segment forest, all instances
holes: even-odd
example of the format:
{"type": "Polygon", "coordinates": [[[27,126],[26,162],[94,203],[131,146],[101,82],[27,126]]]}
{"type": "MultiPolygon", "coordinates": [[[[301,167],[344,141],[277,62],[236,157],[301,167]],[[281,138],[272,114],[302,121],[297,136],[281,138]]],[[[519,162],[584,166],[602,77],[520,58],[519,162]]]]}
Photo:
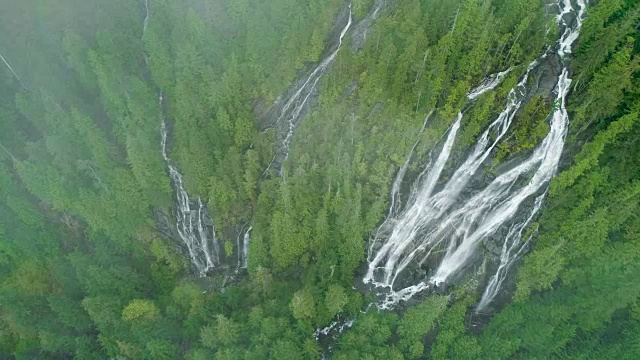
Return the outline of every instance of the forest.
{"type": "Polygon", "coordinates": [[[636,0],[115,0],[8,0],[0,2],[0,359],[231,359],[640,359],[640,97],[640,3],[636,0]],[[462,220],[437,239],[444,243],[425,249],[417,242],[459,215],[462,220]],[[472,202],[520,168],[525,170],[498,192],[491,206],[472,202]],[[434,203],[440,217],[411,231],[403,228],[434,203]],[[390,251],[406,246],[412,254],[428,251],[421,263],[390,251]],[[531,189],[548,159],[555,159],[547,178],[531,189]],[[495,215],[519,198],[510,218],[495,215]],[[378,267],[372,261],[386,246],[389,252],[378,267]],[[454,264],[452,276],[440,277],[444,264],[454,264]],[[379,274],[402,267],[389,282],[379,274]],[[375,245],[388,229],[389,243],[375,245]],[[559,150],[543,152],[556,139],[559,150]],[[429,188],[422,207],[420,190],[429,188]],[[485,301],[497,278],[497,290],[485,301]]]}

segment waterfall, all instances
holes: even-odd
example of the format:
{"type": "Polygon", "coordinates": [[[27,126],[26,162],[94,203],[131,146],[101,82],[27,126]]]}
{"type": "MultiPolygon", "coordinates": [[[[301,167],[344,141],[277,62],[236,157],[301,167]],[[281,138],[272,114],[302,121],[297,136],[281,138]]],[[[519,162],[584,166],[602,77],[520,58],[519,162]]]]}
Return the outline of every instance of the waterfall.
{"type": "Polygon", "coordinates": [[[278,168],[278,172],[281,176],[283,168],[285,162],[288,158],[290,150],[290,143],[296,129],[302,119],[309,104],[309,100],[316,91],[319,81],[325,74],[330,66],[335,60],[339,51],[342,46],[344,37],[351,27],[353,22],[351,4],[349,4],[349,15],[347,23],[340,33],[336,49],[332,52],[315,67],[299,86],[293,89],[292,94],[285,102],[276,121],[276,126],[281,126],[282,121],[286,121],[286,126],[287,132],[280,144],[276,154],[264,173],[265,175],[273,167],[278,168]]]}
{"type": "Polygon", "coordinates": [[[282,175],[284,164],[288,158],[290,150],[290,144],[296,129],[306,114],[310,106],[310,102],[317,90],[318,84],[335,60],[343,44],[345,37],[350,30],[355,27],[352,33],[351,38],[353,43],[362,43],[366,37],[366,33],[372,24],[378,17],[382,8],[385,4],[385,0],[376,0],[372,8],[373,8],[366,17],[354,25],[353,21],[352,4],[348,4],[348,20],[339,35],[337,44],[334,50],[326,57],[307,75],[298,81],[294,87],[288,92],[288,96],[285,100],[277,102],[274,106],[279,106],[278,104],[282,102],[283,104],[279,109],[275,127],[281,127],[286,130],[286,134],[282,135],[275,156],[264,172],[263,176],[267,174],[272,167],[278,169],[278,174],[282,175]]]}
{"type": "MultiPolygon", "coordinates": [[[[161,127],[161,139],[162,155],[167,165],[174,189],[176,193],[176,202],[174,207],[176,218],[176,227],[178,235],[185,245],[192,263],[195,269],[200,276],[204,276],[213,269],[220,263],[219,254],[220,253],[218,240],[216,236],[215,228],[206,208],[200,198],[194,199],[190,198],[184,186],[183,176],[172,163],[167,154],[167,136],[168,134],[165,121],[162,118],[161,127]]],[[[161,109],[163,99],[162,94],[159,99],[161,109]]]]}
{"type": "MultiPolygon", "coordinates": [[[[198,275],[203,277],[220,264],[220,248],[216,233],[215,227],[206,207],[200,198],[192,199],[186,191],[182,175],[169,157],[167,152],[168,132],[163,112],[164,98],[161,91],[158,96],[161,124],[161,154],[167,166],[176,197],[174,208],[176,220],[176,230],[188,253],[193,267],[198,275]]],[[[143,38],[146,33],[150,19],[150,12],[148,0],[145,0],[145,17],[143,23],[143,38]]],[[[148,66],[148,59],[145,53],[145,61],[148,66]]]]}
{"type": "MultiPolygon", "coordinates": [[[[394,219],[383,223],[370,243],[368,265],[363,281],[385,289],[384,299],[377,305],[381,308],[389,308],[427,289],[446,284],[470,264],[474,258],[482,256],[477,250],[483,242],[497,241],[498,231],[507,228],[506,236],[502,237],[500,264],[491,278],[478,306],[478,311],[487,306],[498,293],[510,267],[525,252],[528,241],[522,239],[524,231],[531,223],[541,208],[550,181],[557,171],[568,127],[568,116],[565,104],[571,81],[565,58],[579,33],[586,8],[584,0],[577,0],[578,10],[573,8],[570,0],[561,0],[558,21],[562,34],[557,44],[557,53],[564,66],[558,78],[555,90],[558,107],[550,117],[550,131],[529,157],[513,168],[499,175],[483,189],[475,190],[468,186],[470,182],[506,135],[516,114],[526,99],[527,81],[531,73],[549,55],[548,51],[530,64],[517,86],[510,91],[505,108],[480,137],[473,150],[440,189],[436,191],[436,185],[448,160],[464,114],[460,113],[450,129],[435,161],[425,169],[403,210],[393,214],[394,219]],[[421,268],[426,264],[437,264],[415,284],[403,284],[398,278],[408,267],[421,268]],[[516,221],[516,215],[524,211],[531,206],[525,221],[516,221]],[[569,23],[568,18],[574,16],[575,20],[569,23]]],[[[494,89],[512,69],[508,69],[489,77],[468,94],[469,101],[474,101],[483,94],[494,89]]],[[[398,186],[394,183],[391,199],[395,199],[398,186]]],[[[400,169],[397,179],[402,179],[406,170],[400,169]]],[[[395,211],[393,201],[389,215],[395,211]]]]}
{"type": "Polygon", "coordinates": [[[147,30],[150,18],[149,0],[145,0],[145,17],[143,21],[143,37],[147,30]]]}
{"type": "MultiPolygon", "coordinates": [[[[403,180],[412,159],[413,153],[419,142],[419,140],[414,143],[414,144],[410,152],[402,166],[398,172],[393,184],[391,195],[391,203],[390,207],[389,214],[395,213],[400,205],[399,202],[399,196],[400,188],[402,184],[403,180]]],[[[425,130],[428,122],[434,111],[432,109],[425,118],[423,125],[420,131],[420,135],[425,130]]]]}
{"type": "MultiPolygon", "coordinates": [[[[558,54],[563,62],[563,70],[557,84],[557,101],[561,106],[554,111],[552,123],[562,123],[564,128],[562,143],[557,151],[558,158],[553,166],[554,174],[557,169],[559,159],[567,129],[569,118],[566,108],[566,100],[571,82],[569,74],[565,55],[571,53],[572,46],[578,37],[586,11],[586,5],[585,0],[577,0],[579,8],[575,17],[575,23],[573,27],[567,23],[564,15],[576,12],[569,0],[564,0],[561,13],[558,17],[558,24],[564,27],[564,31],[559,42],[558,54]]],[[[526,221],[512,228],[505,239],[500,259],[500,264],[496,272],[491,278],[477,307],[477,312],[487,307],[497,294],[511,265],[520,257],[526,248],[529,239],[522,243],[522,232],[531,222],[536,214],[540,209],[546,192],[536,199],[534,207],[526,221]]]]}
{"type": "Polygon", "coordinates": [[[238,263],[237,268],[238,270],[243,269],[247,269],[248,265],[248,261],[249,249],[251,237],[252,226],[250,226],[244,233],[243,237],[241,242],[240,237],[242,234],[242,230],[238,235],[237,243],[238,255],[238,263]]]}

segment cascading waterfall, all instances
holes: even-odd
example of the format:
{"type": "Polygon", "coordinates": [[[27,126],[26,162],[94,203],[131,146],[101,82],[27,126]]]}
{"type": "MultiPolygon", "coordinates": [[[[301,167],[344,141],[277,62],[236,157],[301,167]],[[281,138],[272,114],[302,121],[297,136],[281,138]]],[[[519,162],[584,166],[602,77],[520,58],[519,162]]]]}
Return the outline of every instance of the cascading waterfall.
{"type": "MultiPolygon", "coordinates": [[[[565,103],[571,82],[565,59],[579,33],[586,8],[585,0],[577,0],[578,10],[574,9],[570,0],[560,0],[558,22],[562,34],[557,44],[557,54],[564,65],[555,89],[557,105],[550,119],[550,131],[533,153],[520,164],[498,176],[483,189],[474,191],[468,184],[505,136],[517,112],[526,100],[527,82],[531,72],[539,66],[540,61],[551,54],[547,52],[538,60],[532,62],[518,85],[509,92],[507,106],[480,137],[472,152],[441,188],[436,191],[436,185],[448,160],[464,115],[460,113],[450,129],[436,159],[419,177],[416,186],[403,210],[399,211],[393,201],[388,218],[380,227],[371,241],[368,260],[368,269],[363,281],[386,289],[386,297],[378,304],[380,308],[388,308],[429,288],[446,283],[471,263],[480,245],[492,240],[500,229],[508,229],[503,239],[499,265],[495,274],[491,277],[477,309],[484,309],[498,293],[510,267],[524,253],[528,240],[522,240],[524,231],[531,223],[541,208],[550,181],[556,173],[568,127],[568,116],[565,103]],[[414,284],[405,284],[398,277],[411,266],[421,269],[425,265],[435,265],[423,279],[414,284]],[[525,222],[515,220],[517,214],[529,205],[533,205],[525,222]],[[468,199],[460,195],[472,192],[468,199]]],[[[470,101],[495,88],[511,69],[488,78],[468,95],[470,101]]],[[[394,183],[391,198],[396,199],[399,184],[394,183]]],[[[400,181],[405,173],[403,165],[395,182],[400,181]]]]}
{"type": "MultiPolygon", "coordinates": [[[[176,193],[176,202],[175,206],[176,216],[176,228],[179,236],[185,245],[189,254],[192,264],[199,275],[204,276],[219,264],[219,243],[215,232],[215,228],[206,208],[199,197],[195,200],[190,198],[184,187],[183,177],[172,163],[167,154],[167,130],[165,122],[163,118],[161,125],[161,135],[162,155],[167,165],[174,189],[176,193]]],[[[160,97],[160,105],[162,108],[162,94],[160,97]]]]}
{"type": "Polygon", "coordinates": [[[237,240],[238,258],[238,262],[237,269],[247,269],[248,265],[248,259],[249,249],[251,237],[252,226],[250,226],[244,233],[241,241],[240,237],[242,234],[242,230],[240,233],[237,240]]]}
{"type": "MultiPolygon", "coordinates": [[[[191,199],[184,186],[183,177],[168,156],[167,149],[167,142],[168,132],[163,113],[163,96],[161,92],[158,97],[161,123],[161,153],[167,165],[172,183],[176,196],[175,206],[176,228],[178,235],[186,247],[193,266],[198,275],[204,277],[210,271],[220,264],[220,249],[213,222],[209,215],[208,210],[200,198],[191,199]]],[[[144,5],[146,13],[143,22],[143,38],[146,33],[150,19],[150,12],[148,0],[145,0],[144,5]]],[[[149,62],[145,53],[145,62],[149,62]]]]}
{"type": "MultiPolygon", "coordinates": [[[[566,62],[565,55],[571,53],[571,47],[578,37],[586,11],[586,0],[577,0],[578,8],[577,13],[569,0],[565,0],[561,5],[561,11],[556,21],[564,27],[564,31],[559,42],[558,54],[563,62],[563,70],[557,85],[557,101],[560,105],[558,109],[554,111],[552,122],[562,122],[564,127],[563,142],[563,147],[569,119],[565,104],[571,82],[566,62]],[[573,27],[568,24],[564,15],[575,14],[575,23],[573,27]]],[[[477,307],[478,311],[485,309],[498,293],[510,267],[524,252],[529,241],[530,237],[522,244],[522,238],[523,232],[530,224],[542,205],[546,192],[537,198],[529,217],[522,223],[510,230],[504,242],[500,258],[500,264],[496,272],[491,278],[477,307]]],[[[558,158],[554,166],[555,173],[561,150],[560,148],[557,153],[558,158]]]]}
{"type": "Polygon", "coordinates": [[[541,208],[547,193],[546,192],[536,198],[535,203],[527,219],[523,222],[511,226],[506,236],[501,250],[499,267],[491,278],[486,287],[480,302],[477,307],[478,311],[484,309],[495,297],[498,293],[504,280],[506,279],[507,271],[513,262],[523,254],[533,234],[529,235],[525,242],[522,242],[523,231],[528,228],[541,208]]]}
{"type": "Polygon", "coordinates": [[[338,42],[335,49],[325,58],[305,77],[298,81],[294,87],[288,92],[289,96],[285,100],[278,100],[274,106],[277,107],[284,101],[282,106],[279,108],[277,118],[275,122],[276,127],[280,127],[286,129],[286,134],[277,135],[283,139],[279,142],[279,146],[273,159],[264,172],[263,176],[267,174],[271,168],[278,168],[278,175],[282,175],[283,166],[289,155],[291,141],[297,127],[309,108],[311,100],[316,92],[319,82],[326,73],[331,65],[335,60],[343,44],[345,36],[353,27],[351,38],[353,43],[363,43],[366,37],[367,31],[380,14],[380,10],[384,7],[386,0],[376,0],[368,15],[354,26],[352,12],[352,3],[348,4],[348,19],[338,38],[338,42]],[[282,124],[286,118],[286,125],[282,124]]]}
{"type": "Polygon", "coordinates": [[[282,168],[289,155],[291,140],[297,127],[304,115],[304,111],[309,103],[311,97],[315,91],[320,80],[324,75],[329,67],[335,60],[343,42],[344,37],[350,29],[353,22],[351,4],[349,4],[349,15],[348,22],[342,30],[339,37],[336,49],[332,52],[316,66],[301,84],[301,85],[294,89],[293,94],[287,99],[282,108],[276,122],[277,126],[286,119],[288,132],[282,141],[278,149],[274,158],[265,171],[265,175],[273,167],[278,168],[279,174],[282,174],[282,168]]]}
{"type": "MultiPolygon", "coordinates": [[[[162,154],[167,164],[174,188],[176,192],[176,216],[178,233],[185,245],[194,266],[202,276],[219,264],[220,253],[218,241],[215,234],[215,228],[206,208],[202,203],[201,199],[192,200],[184,188],[184,184],[182,176],[167,155],[166,147],[167,139],[167,130],[165,122],[162,118],[161,128],[162,142],[162,154]]],[[[310,74],[292,91],[292,95],[287,99],[280,111],[276,124],[280,124],[286,120],[287,132],[274,158],[265,171],[265,175],[273,167],[278,168],[279,173],[282,174],[282,167],[289,154],[289,148],[295,129],[304,115],[304,111],[309,105],[309,101],[315,91],[320,80],[334,61],[353,22],[351,4],[349,4],[349,14],[347,23],[341,31],[336,48],[312,70],[310,74]]],[[[237,243],[238,269],[247,269],[252,227],[248,227],[241,241],[239,234],[237,243]]],[[[146,13],[143,22],[143,37],[146,32],[150,20],[149,1],[145,0],[144,5],[146,13]]],[[[364,20],[371,22],[377,15],[382,3],[378,0],[379,3],[373,15],[364,20]]],[[[162,110],[162,95],[160,95],[160,106],[162,110]]]]}

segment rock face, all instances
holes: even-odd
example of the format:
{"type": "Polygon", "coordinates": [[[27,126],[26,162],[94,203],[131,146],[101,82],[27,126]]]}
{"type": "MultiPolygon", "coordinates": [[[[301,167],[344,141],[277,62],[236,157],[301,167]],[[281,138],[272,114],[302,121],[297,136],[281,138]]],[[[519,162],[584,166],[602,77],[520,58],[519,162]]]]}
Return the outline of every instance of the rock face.
{"type": "Polygon", "coordinates": [[[555,100],[555,97],[553,93],[557,86],[557,80],[563,69],[559,56],[548,56],[541,59],[539,66],[533,71],[531,78],[531,85],[528,93],[527,100],[528,101],[534,96],[539,95],[545,98],[555,100]]]}
{"type": "Polygon", "coordinates": [[[156,226],[156,230],[161,234],[167,238],[172,240],[178,247],[179,243],[179,237],[176,230],[172,220],[169,215],[162,210],[157,208],[152,209],[155,222],[156,226]]]}
{"type": "MultiPolygon", "coordinates": [[[[219,291],[237,282],[246,271],[248,263],[251,227],[233,230],[227,233],[231,239],[237,234],[237,241],[231,242],[233,246],[232,254],[228,256],[224,251],[220,253],[218,258],[214,267],[203,272],[197,267],[195,263],[191,262],[193,273],[189,277],[196,281],[206,291],[219,291]]],[[[175,245],[175,249],[187,259],[191,260],[191,254],[186,246],[176,225],[175,220],[175,214],[171,213],[167,213],[163,210],[154,207],[153,212],[156,225],[156,230],[175,245]]],[[[213,223],[210,219],[206,221],[206,226],[213,228],[213,223]]]]}

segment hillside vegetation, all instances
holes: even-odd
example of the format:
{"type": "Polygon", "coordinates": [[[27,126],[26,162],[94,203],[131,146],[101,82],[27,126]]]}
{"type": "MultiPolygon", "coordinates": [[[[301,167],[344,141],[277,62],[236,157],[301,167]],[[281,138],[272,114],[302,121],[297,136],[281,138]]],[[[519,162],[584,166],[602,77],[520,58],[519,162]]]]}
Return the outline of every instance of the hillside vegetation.
{"type": "MultiPolygon", "coordinates": [[[[528,65],[558,39],[555,10],[544,0],[388,0],[367,32],[362,49],[354,47],[349,36],[320,85],[313,108],[296,130],[282,176],[264,172],[276,153],[276,129],[264,129],[264,112],[333,47],[347,3],[336,0],[151,0],[147,1],[18,0],[0,2],[0,224],[0,359],[319,359],[324,352],[337,359],[640,359],[640,124],[640,3],[634,0],[593,0],[571,58],[572,88],[569,97],[570,127],[561,170],[553,181],[541,216],[529,230],[533,240],[502,298],[485,314],[474,313],[480,292],[472,281],[391,312],[367,306],[374,298],[360,289],[369,238],[387,214],[393,179],[417,141],[410,172],[418,175],[460,110],[466,110],[452,159],[458,162],[498,113],[528,65]],[[171,215],[175,195],[161,150],[161,119],[169,122],[169,153],[184,176],[187,190],[205,201],[230,254],[242,228],[253,226],[248,265],[230,285],[221,273],[197,279],[178,240],[165,237],[158,228],[158,214],[171,215]],[[488,75],[512,68],[500,86],[470,105],[466,94],[488,75]],[[316,341],[315,330],[357,316],[356,322],[336,339],[316,341]],[[435,112],[421,132],[426,115],[435,112]]],[[[542,90],[518,113],[506,142],[497,148],[492,171],[532,150],[549,130],[546,120],[555,105],[542,90]]],[[[364,19],[377,1],[353,0],[354,22],[364,19]]]]}

